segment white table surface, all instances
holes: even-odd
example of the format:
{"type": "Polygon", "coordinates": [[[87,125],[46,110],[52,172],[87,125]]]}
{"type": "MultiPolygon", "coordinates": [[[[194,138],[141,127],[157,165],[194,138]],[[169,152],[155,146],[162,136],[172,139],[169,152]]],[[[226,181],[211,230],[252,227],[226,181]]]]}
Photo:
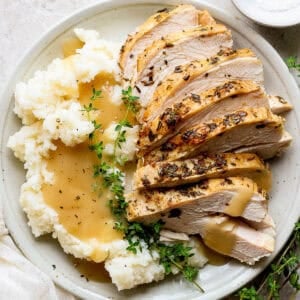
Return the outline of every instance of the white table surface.
{"type": "MultiPolygon", "coordinates": [[[[18,62],[28,48],[47,31],[47,29],[76,10],[97,2],[97,0],[0,0],[0,96],[10,75],[16,67],[18,62]]],[[[298,55],[300,60],[300,25],[283,29],[275,29],[259,26],[244,17],[235,7],[230,0],[212,0],[207,2],[209,2],[223,8],[233,15],[237,16],[245,20],[251,26],[265,37],[275,48],[283,58],[293,55],[298,55]]],[[[300,78],[294,74],[299,86],[300,84],[300,78]]],[[[5,99],[0,100],[5,102],[5,99]]]]}

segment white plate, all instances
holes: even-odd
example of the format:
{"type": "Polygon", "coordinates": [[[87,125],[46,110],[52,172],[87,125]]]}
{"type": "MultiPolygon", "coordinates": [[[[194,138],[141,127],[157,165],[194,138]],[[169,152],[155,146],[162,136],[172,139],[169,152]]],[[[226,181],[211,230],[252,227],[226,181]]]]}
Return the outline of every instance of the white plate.
{"type": "Polygon", "coordinates": [[[251,19],[256,22],[260,24],[272,27],[286,27],[298,24],[300,24],[300,0],[232,0],[236,6],[243,14],[251,19]]]}
{"type": "MultiPolygon", "coordinates": [[[[127,33],[132,31],[136,25],[142,23],[147,17],[162,7],[161,0],[145,1],[141,0],[119,1],[102,1],[102,2],[79,11],[56,26],[43,36],[28,52],[19,65],[15,73],[12,77],[1,99],[1,111],[5,111],[6,115],[2,118],[0,126],[2,135],[1,146],[1,198],[3,202],[6,222],[12,236],[19,247],[29,259],[43,271],[51,276],[55,282],[78,296],[88,299],[103,299],[110,297],[121,299],[193,299],[218,299],[236,290],[258,274],[271,260],[285,243],[300,213],[299,191],[300,169],[297,149],[300,149],[300,141],[298,137],[300,130],[297,112],[300,108],[299,101],[300,97],[298,88],[284,63],[276,52],[264,39],[245,24],[219,9],[201,1],[186,1],[200,8],[209,10],[215,18],[232,28],[236,47],[251,47],[261,59],[264,65],[266,87],[269,92],[281,95],[293,103],[296,109],[287,116],[287,129],[295,138],[293,145],[282,158],[272,162],[274,181],[270,203],[270,211],[276,222],[278,229],[276,250],[273,256],[251,268],[235,262],[231,262],[221,267],[208,266],[201,270],[199,279],[206,292],[202,295],[188,284],[177,278],[171,277],[162,282],[141,287],[130,291],[119,293],[113,285],[97,283],[92,281],[88,282],[81,278],[79,273],[67,259],[59,245],[48,237],[34,239],[28,226],[26,218],[18,202],[20,184],[24,183],[24,173],[22,164],[15,159],[11,151],[6,148],[7,138],[19,129],[20,123],[13,113],[13,92],[16,82],[30,78],[35,70],[43,68],[55,57],[61,54],[61,44],[65,37],[70,36],[74,27],[79,26],[98,30],[104,38],[120,41],[124,39],[127,33]],[[51,268],[54,263],[57,269],[51,268]]],[[[180,3],[175,1],[163,1],[164,5],[180,3]]]]}

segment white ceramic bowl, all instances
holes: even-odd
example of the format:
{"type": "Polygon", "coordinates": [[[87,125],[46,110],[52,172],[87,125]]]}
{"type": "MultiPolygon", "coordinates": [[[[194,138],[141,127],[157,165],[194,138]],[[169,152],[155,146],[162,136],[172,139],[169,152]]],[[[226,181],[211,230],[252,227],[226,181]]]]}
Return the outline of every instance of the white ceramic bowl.
{"type": "Polygon", "coordinates": [[[300,0],[232,0],[236,7],[246,16],[256,22],[262,25],[273,27],[286,27],[295,25],[300,23],[300,0]]]}
{"type": "Polygon", "coordinates": [[[274,160],[271,165],[274,176],[274,184],[271,195],[270,206],[270,213],[274,218],[278,229],[276,250],[272,256],[253,267],[248,267],[233,261],[223,266],[207,266],[200,271],[199,280],[207,293],[201,294],[190,285],[177,277],[171,277],[162,282],[119,293],[112,284],[98,283],[80,278],[79,272],[66,257],[59,245],[49,237],[34,238],[28,226],[25,215],[21,209],[18,201],[20,185],[24,182],[24,173],[22,164],[15,159],[12,153],[6,146],[8,137],[20,128],[20,123],[13,113],[13,92],[15,85],[18,81],[30,78],[35,70],[43,68],[54,58],[62,55],[61,44],[64,39],[72,34],[72,28],[79,26],[98,30],[103,37],[117,41],[123,41],[127,34],[154,12],[169,4],[177,4],[183,1],[172,1],[148,0],[115,0],[113,1],[104,1],[77,12],[61,22],[44,35],[27,53],[18,66],[1,98],[1,111],[5,112],[0,124],[1,132],[1,199],[3,203],[6,222],[12,236],[19,247],[28,258],[58,284],[78,296],[87,299],[105,299],[109,297],[117,299],[218,299],[236,290],[257,275],[271,260],[283,246],[292,230],[300,212],[299,191],[300,170],[298,152],[300,145],[299,133],[300,127],[297,113],[300,109],[299,101],[300,97],[298,88],[284,63],[275,50],[258,34],[252,30],[244,23],[238,20],[221,10],[203,1],[184,1],[203,9],[208,9],[214,17],[229,26],[232,30],[235,43],[235,47],[249,47],[253,49],[264,64],[266,87],[269,93],[278,94],[292,102],[296,109],[287,116],[287,129],[295,138],[294,143],[281,159],[274,160]],[[54,263],[57,269],[51,268],[54,263]]]}

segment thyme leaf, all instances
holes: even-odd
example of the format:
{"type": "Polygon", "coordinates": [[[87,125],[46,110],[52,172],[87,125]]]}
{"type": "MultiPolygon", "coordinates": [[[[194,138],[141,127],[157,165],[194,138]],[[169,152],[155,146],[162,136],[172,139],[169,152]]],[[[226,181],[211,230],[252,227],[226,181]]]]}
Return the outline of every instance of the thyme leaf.
{"type": "Polygon", "coordinates": [[[101,90],[96,90],[94,87],[92,90],[92,96],[90,98],[91,101],[95,101],[97,99],[101,98],[102,92],[101,90]]]}
{"type": "Polygon", "coordinates": [[[95,152],[99,160],[100,159],[102,158],[102,155],[104,148],[103,140],[99,142],[92,144],[90,144],[89,147],[90,150],[95,152]]]}
{"type": "Polygon", "coordinates": [[[98,109],[94,107],[92,103],[87,104],[89,105],[83,105],[83,107],[82,111],[84,111],[88,113],[92,111],[94,111],[98,110],[98,109]]]}
{"type": "Polygon", "coordinates": [[[94,127],[93,133],[92,131],[89,135],[89,140],[92,140],[94,137],[96,131],[101,128],[102,125],[101,124],[96,122],[96,120],[92,120],[92,123],[94,127]]]}

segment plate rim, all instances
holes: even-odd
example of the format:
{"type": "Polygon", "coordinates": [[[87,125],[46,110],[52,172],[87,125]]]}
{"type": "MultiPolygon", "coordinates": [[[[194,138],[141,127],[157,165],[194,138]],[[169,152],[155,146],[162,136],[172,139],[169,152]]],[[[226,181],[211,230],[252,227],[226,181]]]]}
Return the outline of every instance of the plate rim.
{"type": "MultiPolygon", "coordinates": [[[[161,0],[101,0],[96,3],[84,7],[77,10],[54,25],[37,40],[32,45],[25,53],[18,63],[15,69],[9,76],[6,84],[0,97],[0,101],[4,102],[4,99],[10,99],[17,81],[24,76],[25,70],[29,68],[34,58],[39,56],[42,51],[54,40],[77,23],[89,18],[96,14],[112,9],[120,7],[147,4],[162,4],[161,0]]],[[[289,72],[287,67],[278,53],[267,41],[244,21],[237,17],[229,14],[222,8],[202,0],[188,0],[183,2],[185,2],[211,11],[216,18],[220,19],[232,27],[240,34],[247,37],[248,40],[260,46],[255,46],[264,53],[267,52],[271,55],[265,56],[269,62],[278,71],[278,76],[285,86],[291,98],[300,99],[300,92],[294,78],[289,72]]],[[[57,284],[77,296],[92,299],[106,299],[105,297],[78,286],[70,280],[61,274],[50,272],[47,267],[40,263],[36,263],[33,254],[23,246],[24,238],[16,233],[14,229],[14,221],[7,213],[10,209],[5,200],[5,193],[2,188],[0,200],[2,203],[5,222],[8,229],[19,248],[29,260],[45,273],[57,284]]],[[[277,255],[273,254],[271,258],[266,260],[261,264],[255,268],[249,268],[249,273],[248,277],[236,280],[235,285],[228,287],[222,287],[219,292],[212,295],[214,297],[223,297],[233,292],[257,276],[271,261],[277,255]]],[[[1,104],[5,117],[1,118],[0,127],[3,131],[9,111],[11,100],[1,104]]],[[[293,216],[293,222],[289,221],[287,231],[291,233],[293,228],[294,223],[298,220],[300,212],[300,204],[293,216]]],[[[276,254],[278,254],[288,239],[291,234],[287,234],[276,250],[276,254]]],[[[183,1],[171,0],[164,0],[163,4],[168,5],[172,5],[181,4],[183,1]]],[[[2,170],[2,157],[0,163],[1,168],[2,186],[5,189],[3,181],[5,176],[2,170]]],[[[3,144],[3,136],[1,136],[1,147],[6,147],[6,143],[3,144]]],[[[204,296],[199,295],[198,299],[208,298],[204,296]]],[[[300,110],[300,104],[295,103],[295,109],[297,105],[300,110]]],[[[300,191],[298,187],[297,193],[300,191]]]]}

